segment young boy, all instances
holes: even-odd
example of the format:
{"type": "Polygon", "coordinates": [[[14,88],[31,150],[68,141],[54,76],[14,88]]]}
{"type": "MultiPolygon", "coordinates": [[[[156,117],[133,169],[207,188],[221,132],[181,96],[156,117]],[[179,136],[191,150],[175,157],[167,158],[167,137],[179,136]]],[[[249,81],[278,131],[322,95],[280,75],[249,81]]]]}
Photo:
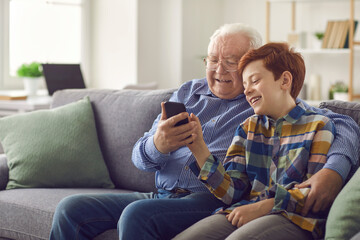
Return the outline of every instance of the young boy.
{"type": "Polygon", "coordinates": [[[193,136],[193,143],[188,145],[196,160],[191,169],[216,197],[220,199],[229,206],[216,212],[218,213],[200,221],[178,235],[177,239],[310,239],[323,236],[326,213],[310,214],[302,216],[301,211],[307,196],[309,188],[297,189],[296,185],[306,180],[322,168],[326,161],[326,156],[334,137],[335,132],[334,125],[328,118],[306,109],[301,102],[295,102],[303,84],[305,73],[305,66],[301,54],[294,52],[286,43],[269,43],[258,49],[251,50],[241,58],[239,65],[239,73],[243,80],[244,91],[247,100],[254,110],[255,114],[246,120],[238,127],[223,164],[210,153],[202,136],[201,125],[197,117],[191,113],[190,119],[197,122],[198,129],[193,136]],[[261,220],[265,218],[272,219],[270,226],[263,224],[270,222],[261,220]]]}

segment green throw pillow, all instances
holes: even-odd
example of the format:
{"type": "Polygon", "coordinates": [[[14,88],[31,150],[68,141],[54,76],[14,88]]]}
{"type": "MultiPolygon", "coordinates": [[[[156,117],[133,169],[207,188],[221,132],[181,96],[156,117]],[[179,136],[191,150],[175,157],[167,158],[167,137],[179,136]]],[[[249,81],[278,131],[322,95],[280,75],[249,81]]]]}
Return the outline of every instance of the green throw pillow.
{"type": "Polygon", "coordinates": [[[360,169],[359,169],[345,186],[336,198],[330,210],[327,221],[326,226],[326,230],[325,239],[330,240],[336,240],[349,239],[359,232],[360,232],[360,169]]]}
{"type": "Polygon", "coordinates": [[[60,107],[48,110],[42,110],[0,118],[0,140],[8,160],[9,172],[9,180],[6,189],[21,188],[50,188],[54,187],[59,188],[74,187],[85,188],[89,187],[110,188],[114,187],[110,177],[102,155],[98,141],[93,112],[89,98],[87,97],[79,101],[60,107]]]}

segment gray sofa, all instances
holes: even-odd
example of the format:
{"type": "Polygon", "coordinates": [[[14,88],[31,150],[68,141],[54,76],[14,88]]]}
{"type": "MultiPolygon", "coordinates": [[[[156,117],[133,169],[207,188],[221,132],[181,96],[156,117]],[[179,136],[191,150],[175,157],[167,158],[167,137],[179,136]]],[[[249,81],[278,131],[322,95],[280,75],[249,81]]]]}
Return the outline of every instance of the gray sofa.
{"type": "MultiPolygon", "coordinates": [[[[145,132],[151,128],[153,121],[161,111],[160,102],[165,101],[171,96],[173,90],[154,90],[150,91],[132,90],[65,90],[56,92],[53,96],[52,107],[57,107],[80,99],[88,95],[92,103],[99,140],[104,159],[109,170],[110,176],[116,187],[116,189],[20,189],[4,190],[8,181],[8,168],[5,154],[0,154],[0,239],[33,240],[48,239],[54,211],[59,201],[66,196],[81,193],[116,193],[136,191],[142,191],[147,192],[155,190],[154,179],[154,173],[140,171],[134,166],[131,160],[132,147],[135,143],[145,132]]],[[[97,237],[97,240],[118,239],[115,229],[104,233],[97,237]]]]}
{"type": "MultiPolygon", "coordinates": [[[[24,239],[29,240],[48,239],[54,211],[59,201],[66,196],[82,193],[118,193],[136,191],[151,191],[155,190],[154,181],[154,174],[140,171],[133,166],[131,159],[132,147],[139,137],[151,127],[153,121],[160,112],[160,102],[167,100],[174,90],[149,90],[145,91],[137,90],[64,90],[56,92],[53,97],[52,107],[57,107],[80,99],[85,96],[89,96],[93,107],[100,146],[111,177],[116,187],[115,189],[32,189],[19,189],[5,190],[8,179],[8,168],[5,154],[0,154],[0,239],[24,239]]],[[[320,106],[331,108],[335,111],[351,114],[360,124],[360,111],[352,112],[354,106],[349,103],[339,102],[327,102],[320,106]]],[[[98,240],[117,239],[116,230],[110,230],[94,238],[98,240]]]]}

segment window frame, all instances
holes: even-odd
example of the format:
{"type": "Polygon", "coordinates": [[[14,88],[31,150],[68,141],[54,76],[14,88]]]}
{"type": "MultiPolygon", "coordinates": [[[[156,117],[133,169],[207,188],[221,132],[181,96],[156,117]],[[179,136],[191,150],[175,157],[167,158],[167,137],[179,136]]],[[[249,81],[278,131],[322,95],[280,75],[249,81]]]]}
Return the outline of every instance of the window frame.
{"type": "MultiPolygon", "coordinates": [[[[9,24],[10,0],[1,0],[0,3],[1,22],[0,27],[0,90],[23,89],[23,84],[19,77],[13,76],[10,75],[9,60],[10,57],[9,52],[9,24]]],[[[90,0],[82,0],[81,7],[81,38],[80,61],[82,71],[85,76],[89,76],[90,62],[90,12],[91,14],[90,5],[90,0]]],[[[85,77],[87,85],[89,85],[89,80],[85,77]]]]}

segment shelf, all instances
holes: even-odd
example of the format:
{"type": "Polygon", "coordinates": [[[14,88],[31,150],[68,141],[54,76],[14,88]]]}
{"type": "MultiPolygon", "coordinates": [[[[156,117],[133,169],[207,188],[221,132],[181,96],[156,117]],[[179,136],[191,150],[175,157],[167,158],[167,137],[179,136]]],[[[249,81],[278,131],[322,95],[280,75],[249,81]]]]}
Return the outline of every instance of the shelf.
{"type": "Polygon", "coordinates": [[[350,49],[295,49],[301,53],[310,54],[348,54],[350,53],[350,49]]]}
{"type": "MultiPolygon", "coordinates": [[[[345,0],[268,0],[268,2],[273,3],[294,3],[292,2],[297,3],[305,3],[310,2],[308,3],[323,2],[341,2],[345,0]]],[[[354,1],[358,1],[360,0],[356,0],[354,1]]]]}
{"type": "Polygon", "coordinates": [[[266,19],[266,23],[265,42],[270,42],[270,18],[271,13],[270,9],[271,7],[271,3],[291,3],[291,32],[296,32],[296,7],[297,3],[309,3],[332,2],[347,2],[349,5],[349,21],[350,25],[349,34],[349,49],[298,49],[298,51],[303,54],[348,54],[349,60],[349,78],[348,82],[349,102],[356,98],[360,99],[360,94],[354,94],[354,63],[355,53],[359,52],[355,47],[360,45],[360,41],[354,41],[354,25],[355,17],[354,19],[355,6],[355,2],[360,0],[346,0],[348,1],[340,0],[266,0],[266,13],[265,11],[266,19]]]}

